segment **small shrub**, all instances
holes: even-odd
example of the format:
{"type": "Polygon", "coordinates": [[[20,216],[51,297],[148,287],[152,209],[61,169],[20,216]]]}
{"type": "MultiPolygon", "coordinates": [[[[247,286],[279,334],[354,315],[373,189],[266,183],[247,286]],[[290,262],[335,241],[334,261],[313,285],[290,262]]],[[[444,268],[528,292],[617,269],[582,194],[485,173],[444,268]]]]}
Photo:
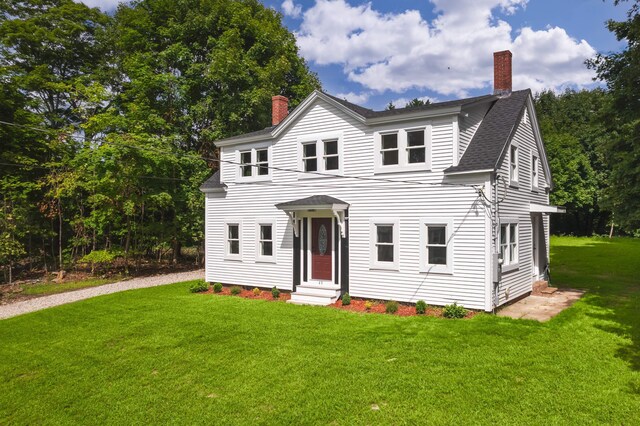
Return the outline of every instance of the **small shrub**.
{"type": "Polygon", "coordinates": [[[261,290],[257,287],[252,290],[254,296],[260,296],[261,292],[261,290]]]}
{"type": "Polygon", "coordinates": [[[275,299],[279,298],[280,294],[280,290],[275,287],[275,286],[271,289],[271,293],[274,300],[275,299]]]}
{"type": "Polygon", "coordinates": [[[345,306],[350,305],[351,303],[351,298],[349,294],[347,293],[345,293],[342,298],[342,305],[345,306]]]}
{"type": "Polygon", "coordinates": [[[214,293],[220,293],[223,289],[223,285],[220,283],[216,283],[213,285],[213,289],[214,293]]]}
{"type": "Polygon", "coordinates": [[[385,312],[389,314],[393,314],[397,312],[399,308],[399,306],[398,302],[394,301],[387,301],[385,304],[385,312]]]}
{"type": "Polygon", "coordinates": [[[427,304],[422,300],[418,300],[415,307],[416,309],[416,313],[421,315],[426,313],[427,304]]]}
{"type": "Polygon", "coordinates": [[[202,281],[197,281],[190,286],[190,291],[191,293],[195,293],[207,291],[209,286],[206,282],[202,281]]]}
{"type": "Polygon", "coordinates": [[[241,293],[242,289],[241,287],[237,286],[233,286],[230,291],[232,295],[239,295],[241,293]]]}
{"type": "Polygon", "coordinates": [[[369,311],[373,306],[373,302],[370,301],[366,301],[364,304],[364,306],[365,310],[369,311]]]}
{"type": "Polygon", "coordinates": [[[467,310],[463,307],[454,302],[453,304],[447,305],[444,307],[443,312],[443,316],[446,318],[464,318],[467,312],[467,310]]]}

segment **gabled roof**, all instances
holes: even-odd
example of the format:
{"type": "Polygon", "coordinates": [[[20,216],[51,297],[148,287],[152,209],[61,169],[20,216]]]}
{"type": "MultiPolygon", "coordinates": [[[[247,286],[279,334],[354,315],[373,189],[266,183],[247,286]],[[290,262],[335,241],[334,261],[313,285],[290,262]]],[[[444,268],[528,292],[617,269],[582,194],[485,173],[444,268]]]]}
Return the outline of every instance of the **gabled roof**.
{"type": "Polygon", "coordinates": [[[495,170],[501,160],[506,147],[512,138],[531,92],[527,89],[513,92],[508,96],[496,100],[483,119],[458,164],[445,170],[446,173],[495,170]]]}
{"type": "Polygon", "coordinates": [[[218,170],[208,179],[199,187],[202,192],[218,192],[224,190],[227,186],[223,183],[221,183],[220,178],[220,171],[218,170]]]}
{"type": "Polygon", "coordinates": [[[349,204],[343,201],[333,197],[325,195],[313,195],[313,196],[291,201],[276,204],[275,207],[281,210],[287,210],[291,209],[293,210],[301,208],[313,208],[326,207],[331,208],[331,206],[344,206],[348,208],[349,204]]]}

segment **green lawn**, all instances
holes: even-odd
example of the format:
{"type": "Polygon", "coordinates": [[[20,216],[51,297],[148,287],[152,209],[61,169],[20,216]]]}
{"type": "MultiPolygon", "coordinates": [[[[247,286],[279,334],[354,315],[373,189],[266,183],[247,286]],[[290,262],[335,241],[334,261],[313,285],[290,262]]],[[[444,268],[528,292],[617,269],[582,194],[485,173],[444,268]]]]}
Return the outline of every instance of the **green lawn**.
{"type": "Polygon", "coordinates": [[[23,294],[28,295],[42,295],[53,294],[90,287],[100,286],[106,284],[115,282],[122,279],[121,277],[113,277],[111,278],[93,278],[84,280],[65,282],[58,284],[53,282],[49,282],[30,285],[24,287],[23,294]]]}
{"type": "Polygon", "coordinates": [[[466,320],[357,314],[331,309],[188,293],[189,283],[119,293],[0,321],[0,424],[167,424],[581,424],[639,424],[640,413],[640,240],[614,240],[555,238],[551,241],[554,285],[585,288],[590,292],[574,306],[546,324],[482,315],[466,320]]]}

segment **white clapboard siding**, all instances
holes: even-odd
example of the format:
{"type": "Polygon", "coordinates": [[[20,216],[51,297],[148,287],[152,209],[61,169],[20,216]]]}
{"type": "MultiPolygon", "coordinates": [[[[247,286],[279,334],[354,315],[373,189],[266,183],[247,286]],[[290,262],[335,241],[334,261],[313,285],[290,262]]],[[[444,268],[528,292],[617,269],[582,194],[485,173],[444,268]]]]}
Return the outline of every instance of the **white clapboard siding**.
{"type": "MultiPolygon", "coordinates": [[[[252,286],[291,289],[293,277],[292,241],[293,233],[285,213],[276,209],[274,204],[315,195],[330,195],[349,203],[349,293],[356,297],[410,301],[424,300],[428,303],[441,305],[456,302],[470,308],[485,309],[485,274],[486,214],[482,207],[476,204],[478,196],[474,189],[466,186],[441,186],[443,170],[452,164],[453,119],[432,121],[432,171],[425,170],[374,175],[374,128],[369,128],[336,108],[319,99],[272,145],[272,166],[288,169],[298,169],[298,138],[329,132],[342,132],[343,147],[342,151],[343,175],[350,177],[372,177],[435,184],[431,186],[420,184],[360,181],[355,179],[327,177],[311,178],[287,171],[272,170],[272,182],[236,183],[237,166],[222,163],[222,181],[229,185],[225,195],[207,194],[206,215],[206,280],[252,286]],[[420,221],[422,217],[452,218],[454,222],[454,274],[419,273],[420,251],[420,221]],[[399,267],[397,271],[375,270],[370,268],[370,218],[393,217],[399,219],[399,267]],[[276,263],[263,263],[256,261],[257,218],[276,218],[276,263]],[[242,221],[242,260],[225,260],[225,219],[242,221]]],[[[222,148],[222,160],[237,161],[236,152],[241,146],[222,148]]],[[[405,128],[427,125],[427,120],[402,123],[405,128]]]]}
{"type": "MultiPolygon", "coordinates": [[[[525,119],[521,120],[514,135],[512,142],[518,145],[519,155],[519,166],[518,187],[508,186],[505,200],[499,205],[500,218],[518,218],[519,229],[518,269],[503,273],[499,291],[499,306],[531,291],[534,279],[533,274],[533,251],[532,218],[530,212],[530,203],[548,204],[549,198],[545,190],[546,182],[541,160],[538,167],[539,185],[537,192],[532,190],[532,155],[535,154],[540,160],[541,156],[536,144],[529,115],[531,112],[527,110],[525,119]],[[508,300],[506,296],[507,290],[509,295],[508,300]]],[[[499,173],[505,180],[509,180],[509,151],[507,150],[499,169],[499,173]]],[[[549,220],[548,215],[543,215],[543,222],[545,238],[545,246],[548,258],[549,238],[549,220]]],[[[499,189],[500,198],[504,197],[504,187],[500,184],[499,189]]]]}

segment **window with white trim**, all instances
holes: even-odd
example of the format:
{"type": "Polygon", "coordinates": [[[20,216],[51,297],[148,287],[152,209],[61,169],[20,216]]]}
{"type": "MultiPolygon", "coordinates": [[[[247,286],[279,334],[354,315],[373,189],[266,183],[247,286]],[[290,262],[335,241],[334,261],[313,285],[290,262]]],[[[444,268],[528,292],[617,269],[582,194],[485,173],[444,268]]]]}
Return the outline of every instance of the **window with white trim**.
{"type": "Polygon", "coordinates": [[[226,224],[225,259],[240,260],[241,258],[241,238],[242,230],[240,222],[227,222],[226,224]]]}
{"type": "Polygon", "coordinates": [[[298,178],[317,178],[326,173],[331,174],[340,174],[342,167],[342,137],[340,132],[332,132],[311,136],[305,136],[298,139],[299,147],[299,153],[300,169],[308,174],[302,173],[298,174],[298,178]]]}
{"type": "Polygon", "coordinates": [[[422,218],[420,221],[420,240],[421,244],[420,257],[420,272],[453,273],[453,220],[450,218],[422,218]]]}
{"type": "Polygon", "coordinates": [[[394,165],[398,165],[399,163],[398,133],[390,133],[386,134],[381,134],[381,148],[382,164],[383,166],[394,165]]]}
{"type": "Polygon", "coordinates": [[[316,142],[312,142],[308,143],[303,143],[303,157],[304,171],[310,172],[314,172],[318,170],[317,163],[317,151],[316,142]]]}
{"type": "Polygon", "coordinates": [[[430,143],[431,125],[429,124],[421,127],[392,130],[385,130],[378,132],[374,135],[376,147],[375,171],[379,173],[403,171],[408,170],[421,170],[430,169],[430,143]]]}
{"type": "Polygon", "coordinates": [[[324,165],[325,170],[339,170],[339,161],[338,142],[337,138],[332,140],[323,140],[324,150],[324,165]]]}
{"type": "Polygon", "coordinates": [[[511,145],[510,148],[509,162],[510,166],[509,171],[510,180],[512,184],[517,184],[519,171],[518,168],[518,160],[519,155],[518,151],[518,147],[514,145],[511,145]]]}
{"type": "Polygon", "coordinates": [[[371,267],[378,269],[397,269],[399,249],[399,236],[398,229],[399,227],[397,219],[386,219],[373,219],[371,225],[371,267]]]}
{"type": "Polygon", "coordinates": [[[242,181],[243,180],[249,181],[254,180],[263,180],[271,176],[270,159],[271,154],[269,146],[262,146],[264,147],[253,148],[239,151],[239,175],[238,180],[242,181]]]}
{"type": "Polygon", "coordinates": [[[256,257],[257,261],[271,262],[275,262],[275,237],[276,233],[275,220],[267,219],[262,220],[258,219],[257,224],[257,238],[256,257]]]}
{"type": "Polygon", "coordinates": [[[517,222],[513,221],[511,222],[501,223],[500,230],[500,257],[503,259],[502,266],[503,271],[507,271],[518,267],[518,253],[519,247],[518,243],[519,239],[519,227],[517,222]]]}
{"type": "Polygon", "coordinates": [[[539,185],[539,160],[537,156],[533,154],[532,159],[532,168],[531,173],[532,185],[532,189],[537,189],[539,185]]]}

